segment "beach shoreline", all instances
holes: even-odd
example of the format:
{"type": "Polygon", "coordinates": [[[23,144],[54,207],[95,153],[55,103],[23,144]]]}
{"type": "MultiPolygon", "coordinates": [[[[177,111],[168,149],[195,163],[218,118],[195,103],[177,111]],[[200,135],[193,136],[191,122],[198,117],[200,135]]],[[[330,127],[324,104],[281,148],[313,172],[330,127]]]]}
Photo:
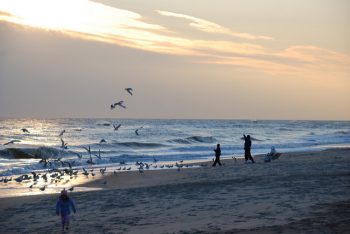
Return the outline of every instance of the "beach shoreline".
{"type": "MultiPolygon", "coordinates": [[[[257,164],[244,164],[244,159],[223,159],[224,166],[211,167],[211,162],[206,162],[207,166],[177,169],[152,170],[141,173],[137,171],[129,171],[115,174],[111,173],[98,179],[86,183],[79,186],[102,189],[97,191],[71,192],[71,197],[76,201],[78,211],[73,220],[71,232],[100,233],[277,233],[291,233],[306,230],[312,234],[322,230],[326,233],[341,233],[349,230],[350,216],[346,210],[349,206],[350,188],[350,148],[333,148],[328,150],[285,153],[279,159],[269,163],[263,163],[262,156],[254,156],[257,164]]],[[[58,218],[54,216],[54,207],[58,194],[47,194],[20,197],[0,198],[0,224],[6,233],[31,232],[56,232],[60,231],[58,218]],[[22,225],[16,225],[16,219],[21,219],[22,225]]]]}

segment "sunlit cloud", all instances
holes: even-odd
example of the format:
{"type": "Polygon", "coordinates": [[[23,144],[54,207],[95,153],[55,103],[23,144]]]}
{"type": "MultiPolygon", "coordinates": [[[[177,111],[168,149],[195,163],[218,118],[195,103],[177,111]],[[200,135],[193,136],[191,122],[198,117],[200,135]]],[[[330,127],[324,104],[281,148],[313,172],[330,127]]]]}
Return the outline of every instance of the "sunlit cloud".
{"type": "MultiPolygon", "coordinates": [[[[350,59],[348,55],[309,45],[298,46],[292,45],[284,50],[276,51],[266,46],[259,45],[256,41],[274,39],[269,36],[254,35],[249,33],[236,32],[230,29],[209,21],[191,16],[165,11],[157,11],[161,16],[172,17],[191,21],[188,26],[204,32],[221,35],[230,35],[234,38],[239,38],[241,42],[226,39],[220,40],[214,40],[204,39],[199,36],[195,38],[188,38],[181,32],[174,32],[171,28],[167,28],[158,23],[156,19],[152,19],[152,24],[148,19],[137,13],[130,11],[87,0],[0,0],[0,21],[6,22],[39,29],[59,32],[70,36],[86,40],[90,40],[159,53],[189,57],[193,62],[235,66],[271,74],[294,74],[306,72],[350,72],[350,59]]],[[[158,21],[163,23],[163,18],[158,21]]]]}
{"type": "Polygon", "coordinates": [[[158,10],[157,12],[162,15],[165,16],[180,18],[186,19],[190,21],[191,21],[190,26],[202,31],[210,33],[216,33],[225,34],[245,39],[253,40],[258,39],[269,40],[273,40],[273,38],[268,36],[253,35],[248,33],[236,32],[228,28],[222,26],[218,24],[202,19],[187,15],[176,13],[166,11],[162,11],[158,10]]]}

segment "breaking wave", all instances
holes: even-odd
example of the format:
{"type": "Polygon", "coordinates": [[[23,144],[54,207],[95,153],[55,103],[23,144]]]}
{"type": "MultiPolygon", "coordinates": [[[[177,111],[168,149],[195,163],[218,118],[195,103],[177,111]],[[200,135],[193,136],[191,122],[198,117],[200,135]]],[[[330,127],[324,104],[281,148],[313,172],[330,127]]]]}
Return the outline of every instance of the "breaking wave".
{"type": "Polygon", "coordinates": [[[191,137],[176,139],[170,140],[167,142],[174,143],[184,144],[201,143],[213,143],[215,140],[215,138],[211,136],[191,136],[191,137]]]}

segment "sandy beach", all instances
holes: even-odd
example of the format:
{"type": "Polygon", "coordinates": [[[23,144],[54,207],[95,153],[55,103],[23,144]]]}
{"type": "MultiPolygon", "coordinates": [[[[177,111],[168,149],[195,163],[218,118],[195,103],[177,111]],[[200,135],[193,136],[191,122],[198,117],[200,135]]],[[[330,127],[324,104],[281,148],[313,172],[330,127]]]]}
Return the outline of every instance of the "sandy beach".
{"type": "MultiPolygon", "coordinates": [[[[72,224],[67,233],[350,233],[350,148],[335,148],[321,151],[292,153],[283,153],[279,159],[269,163],[264,163],[261,156],[255,156],[256,164],[244,164],[243,160],[226,159],[223,166],[211,167],[211,162],[205,163],[209,166],[184,168],[179,171],[172,169],[152,171],[146,171],[141,174],[137,171],[110,174],[80,186],[102,188],[102,190],[85,192],[71,192],[70,195],[76,203],[77,212],[72,218],[72,224]]],[[[1,233],[61,233],[59,217],[55,216],[55,204],[59,194],[4,198],[0,198],[0,219],[1,233]]]]}

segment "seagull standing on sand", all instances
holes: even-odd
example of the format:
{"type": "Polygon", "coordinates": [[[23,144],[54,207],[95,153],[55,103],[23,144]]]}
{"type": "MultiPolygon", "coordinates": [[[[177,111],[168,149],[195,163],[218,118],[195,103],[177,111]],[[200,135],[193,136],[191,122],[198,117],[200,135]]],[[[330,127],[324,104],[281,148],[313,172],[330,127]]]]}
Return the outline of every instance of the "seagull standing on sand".
{"type": "Polygon", "coordinates": [[[31,133],[25,128],[20,129],[24,132],[22,133],[31,133]]]}
{"type": "Polygon", "coordinates": [[[132,88],[125,88],[125,89],[132,97],[133,93],[132,94],[133,90],[132,88]]]}
{"type": "Polygon", "coordinates": [[[101,174],[104,175],[106,171],[106,166],[105,168],[101,168],[100,171],[101,174]]]}

